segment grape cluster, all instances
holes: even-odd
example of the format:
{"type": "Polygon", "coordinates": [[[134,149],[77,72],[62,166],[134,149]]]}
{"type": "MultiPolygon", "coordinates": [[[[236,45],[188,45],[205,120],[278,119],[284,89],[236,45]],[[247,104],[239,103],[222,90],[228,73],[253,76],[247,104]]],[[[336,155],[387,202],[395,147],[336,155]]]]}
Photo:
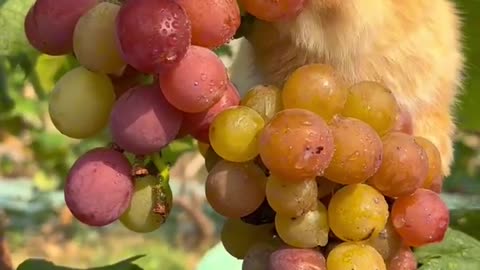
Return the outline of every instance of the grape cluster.
{"type": "Polygon", "coordinates": [[[322,64],[308,64],[295,70],[281,86],[261,85],[252,88],[241,101],[239,106],[230,107],[215,116],[209,130],[209,143],[201,146],[209,173],[206,183],[206,197],[213,209],[227,219],[222,230],[222,243],[231,255],[243,260],[243,270],[325,269],[332,270],[357,269],[370,269],[408,270],[418,268],[411,248],[442,241],[449,223],[449,212],[439,195],[442,185],[441,159],[439,151],[429,139],[413,135],[408,111],[400,107],[391,91],[378,82],[364,81],[348,86],[333,67],[322,64]]]}

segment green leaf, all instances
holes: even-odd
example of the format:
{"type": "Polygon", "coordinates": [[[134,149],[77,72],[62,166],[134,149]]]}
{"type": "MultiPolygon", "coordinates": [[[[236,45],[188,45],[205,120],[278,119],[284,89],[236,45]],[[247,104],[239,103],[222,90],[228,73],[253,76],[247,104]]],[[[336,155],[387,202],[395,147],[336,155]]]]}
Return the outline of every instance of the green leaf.
{"type": "Polygon", "coordinates": [[[429,245],[415,250],[415,254],[420,265],[419,270],[476,270],[480,269],[480,257],[477,255],[480,254],[480,242],[464,233],[453,229],[449,229],[444,239],[441,243],[429,245]]]}
{"type": "Polygon", "coordinates": [[[480,232],[478,229],[480,226],[480,195],[454,194],[442,194],[442,198],[447,205],[450,211],[450,227],[461,231],[470,235],[480,240],[480,232]]]}
{"type": "Polygon", "coordinates": [[[35,0],[5,0],[0,6],[0,55],[8,55],[19,51],[28,50],[32,50],[32,48],[28,43],[24,31],[24,19],[34,1],[35,0]]]}
{"type": "MultiPolygon", "coordinates": [[[[80,269],[65,267],[56,265],[51,262],[41,259],[28,259],[19,265],[18,270],[80,270],[80,269]]],[[[135,261],[145,256],[143,255],[138,255],[114,264],[106,266],[93,268],[89,268],[88,270],[143,270],[139,266],[132,263],[135,261]]]]}

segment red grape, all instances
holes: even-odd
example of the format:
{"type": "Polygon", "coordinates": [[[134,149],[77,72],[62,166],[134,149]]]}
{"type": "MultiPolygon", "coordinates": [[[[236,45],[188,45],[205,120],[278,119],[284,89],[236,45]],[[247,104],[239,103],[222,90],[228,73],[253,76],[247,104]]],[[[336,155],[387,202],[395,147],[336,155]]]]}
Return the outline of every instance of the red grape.
{"type": "Polygon", "coordinates": [[[283,20],[291,19],[297,16],[303,9],[307,1],[303,0],[277,0],[273,1],[257,0],[240,0],[243,6],[247,12],[260,19],[266,21],[271,22],[283,20]]]}
{"type": "Polygon", "coordinates": [[[220,99],[227,89],[228,79],[227,71],[223,63],[214,52],[206,48],[195,46],[190,46],[185,56],[178,65],[171,69],[162,73],[159,77],[159,82],[164,95],[171,104],[180,110],[190,113],[195,113],[204,111],[214,105],[220,99]]]}
{"type": "Polygon", "coordinates": [[[34,48],[43,53],[51,55],[63,55],[73,52],[73,35],[74,29],[79,18],[98,3],[98,0],[65,0],[61,1],[55,0],[37,0],[30,9],[25,19],[24,25],[26,36],[29,42],[34,48]]]}
{"type": "Polygon", "coordinates": [[[409,247],[404,246],[394,254],[393,258],[389,261],[388,268],[390,270],[417,270],[417,261],[414,254],[409,247]]]}
{"type": "Polygon", "coordinates": [[[163,69],[171,67],[179,62],[184,56],[191,41],[191,28],[189,19],[185,11],[176,1],[170,0],[127,0],[123,4],[117,18],[117,36],[119,45],[125,61],[140,71],[147,73],[157,73],[163,69]]]}
{"type": "Polygon", "coordinates": [[[283,248],[276,251],[271,254],[269,263],[268,270],[295,270],[299,269],[320,270],[326,270],[326,263],[325,258],[320,252],[310,249],[283,248]]]}
{"type": "Polygon", "coordinates": [[[191,135],[196,139],[203,142],[208,143],[209,141],[209,132],[210,126],[212,122],[216,115],[228,108],[238,105],[240,102],[240,97],[235,87],[232,83],[229,83],[226,92],[220,100],[207,110],[202,112],[196,113],[184,113],[184,119],[182,125],[181,131],[182,131],[191,135]]]}
{"type": "Polygon", "coordinates": [[[80,221],[91,226],[105,226],[117,220],[129,206],[133,192],[134,186],[131,177],[131,167],[127,159],[119,152],[105,148],[97,148],[91,150],[80,157],[74,164],[70,170],[67,179],[65,189],[65,200],[68,207],[74,216],[80,221]]]}
{"type": "Polygon", "coordinates": [[[113,140],[123,149],[129,152],[139,155],[146,155],[158,151],[175,139],[180,127],[182,120],[182,113],[169,104],[163,96],[157,86],[139,86],[132,88],[120,97],[115,104],[111,114],[110,125],[113,140]]]}
{"type": "Polygon", "coordinates": [[[407,245],[417,247],[432,243],[439,242],[443,239],[449,224],[449,210],[438,194],[430,190],[420,188],[411,195],[400,197],[394,202],[391,213],[393,226],[407,245]]]}
{"type": "Polygon", "coordinates": [[[191,22],[192,32],[192,44],[205,47],[212,49],[219,47],[227,42],[233,37],[241,22],[239,7],[236,0],[178,0],[179,4],[184,8],[191,22]]]}

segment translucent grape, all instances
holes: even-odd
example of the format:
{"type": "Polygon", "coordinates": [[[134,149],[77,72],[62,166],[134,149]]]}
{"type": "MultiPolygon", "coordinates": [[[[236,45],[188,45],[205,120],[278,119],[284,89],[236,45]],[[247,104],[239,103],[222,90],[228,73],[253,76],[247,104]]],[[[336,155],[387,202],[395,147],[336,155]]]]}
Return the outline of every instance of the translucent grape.
{"type": "Polygon", "coordinates": [[[417,270],[417,261],[414,254],[409,247],[404,247],[397,251],[397,252],[389,262],[388,265],[388,270],[417,270]]]}
{"type": "Polygon", "coordinates": [[[335,152],[332,160],[326,170],[324,176],[330,180],[342,184],[349,184],[362,183],[375,174],[381,165],[383,153],[383,147],[381,139],[375,131],[367,124],[359,120],[352,118],[335,117],[330,126],[334,138],[335,148],[335,152]]]}
{"type": "Polygon", "coordinates": [[[149,176],[136,179],[135,184],[135,188],[130,205],[120,218],[121,223],[127,228],[135,232],[142,233],[146,233],[151,232],[159,228],[164,223],[169,212],[172,206],[172,193],[167,184],[162,186],[160,181],[154,176],[149,176]],[[164,213],[160,213],[155,209],[160,206],[165,206],[167,211],[164,213]],[[160,199],[165,196],[164,202],[160,199]]]}
{"type": "Polygon", "coordinates": [[[422,147],[416,143],[414,137],[407,134],[397,132],[393,132],[386,135],[382,138],[383,144],[383,161],[377,173],[367,181],[386,196],[395,197],[411,194],[418,188],[422,186],[428,174],[428,158],[426,153],[422,147]]]}
{"type": "Polygon", "coordinates": [[[241,105],[249,107],[257,111],[264,119],[267,123],[278,111],[282,110],[282,106],[281,91],[277,87],[270,85],[258,85],[249,90],[242,100],[241,105]]]}
{"type": "Polygon", "coordinates": [[[170,68],[179,62],[184,57],[191,42],[191,27],[189,19],[183,8],[175,1],[139,0],[125,0],[117,17],[116,29],[119,47],[124,60],[138,70],[147,73],[157,73],[165,69],[170,68]]]}
{"type": "Polygon", "coordinates": [[[134,186],[130,174],[132,169],[127,159],[120,153],[111,149],[103,148],[95,148],[83,154],[72,166],[68,174],[64,191],[66,204],[73,216],[81,222],[91,226],[105,226],[117,220],[125,211],[129,205],[133,194],[134,186]]]}
{"type": "Polygon", "coordinates": [[[25,18],[24,26],[27,39],[34,48],[43,53],[51,55],[62,55],[71,53],[73,49],[73,37],[74,29],[80,17],[97,4],[99,0],[37,0],[30,9],[25,18]]]}
{"type": "Polygon", "coordinates": [[[196,0],[179,0],[180,5],[184,8],[191,22],[192,32],[192,44],[213,49],[217,48],[231,40],[239,27],[241,20],[239,7],[236,0],[204,0],[200,1],[196,0]]]}
{"type": "Polygon", "coordinates": [[[392,222],[394,227],[407,245],[417,247],[442,241],[448,227],[450,219],[449,214],[449,210],[438,194],[430,190],[420,188],[410,195],[399,197],[394,203],[392,209],[392,222]]]}
{"type": "Polygon", "coordinates": [[[390,217],[385,227],[379,234],[377,237],[370,238],[366,243],[373,247],[381,254],[385,261],[389,261],[397,252],[402,247],[403,243],[401,238],[395,230],[391,221],[390,217]]]}
{"type": "Polygon", "coordinates": [[[322,175],[324,171],[329,164],[333,156],[334,150],[334,145],[332,133],[325,121],[315,114],[306,110],[300,109],[286,109],[276,114],[272,119],[265,127],[260,137],[259,144],[259,150],[262,160],[271,173],[286,180],[300,180],[312,178],[322,175]]]}
{"type": "Polygon", "coordinates": [[[218,213],[229,218],[239,218],[247,215],[253,212],[261,205],[265,198],[265,192],[266,178],[261,169],[252,163],[236,163],[225,161],[219,161],[210,172],[205,183],[206,196],[207,200],[213,209],[218,213]]]}
{"type": "Polygon", "coordinates": [[[429,140],[423,137],[417,137],[413,140],[419,145],[423,148],[426,154],[428,161],[429,168],[428,171],[428,175],[424,182],[422,186],[423,188],[430,189],[433,183],[439,183],[443,177],[442,171],[442,167],[441,156],[439,151],[433,143],[429,140]]]}
{"type": "Polygon", "coordinates": [[[329,227],[327,217],[327,209],[322,203],[318,202],[315,210],[310,211],[299,217],[294,217],[282,215],[277,213],[275,220],[275,227],[280,238],[286,243],[291,246],[299,248],[312,248],[318,246],[325,246],[328,241],[329,227]]]}
{"type": "Polygon", "coordinates": [[[219,101],[227,89],[228,81],[227,71],[223,63],[215,53],[209,49],[197,46],[190,46],[186,54],[180,62],[174,67],[162,73],[159,78],[159,82],[163,92],[168,101],[179,110],[190,113],[198,113],[206,110],[219,101]]]}
{"type": "Polygon", "coordinates": [[[323,177],[318,177],[316,178],[317,186],[317,199],[321,199],[329,195],[333,195],[333,193],[341,187],[341,185],[337,183],[331,181],[323,177]]]}
{"type": "Polygon", "coordinates": [[[258,142],[259,134],[264,126],[264,120],[258,113],[249,107],[241,106],[235,106],[227,109],[218,114],[213,121],[210,127],[209,134],[210,143],[215,152],[224,159],[235,162],[244,162],[254,159],[258,154],[258,142]]]}
{"type": "Polygon", "coordinates": [[[269,270],[294,270],[298,269],[313,270],[326,270],[326,261],[324,256],[320,252],[310,249],[285,248],[273,252],[270,257],[268,268],[263,268],[262,270],[268,269],[269,270]]]}
{"type": "Polygon", "coordinates": [[[113,86],[108,76],[100,74],[94,73],[82,67],[77,67],[64,74],[57,82],[55,88],[51,94],[49,102],[49,111],[50,117],[53,123],[58,130],[65,135],[74,138],[82,139],[96,135],[107,125],[110,113],[115,101],[115,95],[113,86]]]}
{"type": "Polygon", "coordinates": [[[339,238],[345,241],[360,241],[367,240],[373,237],[377,237],[381,231],[385,228],[389,214],[388,209],[388,205],[382,194],[373,188],[365,184],[355,184],[346,186],[337,191],[332,197],[329,204],[328,211],[329,226],[335,235],[339,238]]]}
{"type": "Polygon", "coordinates": [[[365,81],[356,84],[351,87],[343,110],[342,115],[349,117],[356,118],[365,122],[371,126],[381,135],[383,135],[392,130],[395,124],[398,112],[400,111],[395,98],[391,91],[378,83],[369,81],[365,81]]]}
{"type": "Polygon", "coordinates": [[[240,0],[243,6],[247,12],[260,19],[265,21],[272,22],[280,21],[285,20],[289,20],[295,18],[303,9],[306,3],[306,0],[278,0],[274,1],[254,0],[240,0]]]}
{"type": "Polygon", "coordinates": [[[112,111],[110,119],[110,129],[113,140],[123,149],[129,152],[139,155],[148,155],[157,152],[174,140],[179,130],[182,120],[182,113],[170,105],[162,95],[157,86],[151,85],[149,86],[139,86],[132,88],[118,99],[112,111]]]}
{"type": "Polygon", "coordinates": [[[296,217],[316,208],[317,200],[317,184],[314,179],[310,179],[302,181],[295,181],[295,182],[283,180],[275,176],[271,175],[268,179],[266,187],[266,198],[273,209],[279,214],[291,217],[296,217]]]}
{"type": "Polygon", "coordinates": [[[328,121],[336,114],[341,112],[345,104],[348,92],[344,82],[336,71],[330,66],[322,64],[309,64],[301,67],[294,71],[288,78],[284,85],[282,95],[285,108],[299,108],[309,110],[321,116],[324,120],[328,121]]]}
{"type": "Polygon", "coordinates": [[[386,266],[384,261],[380,254],[376,250],[370,246],[365,244],[352,242],[345,242],[335,247],[329,254],[327,258],[327,270],[344,270],[348,269],[363,270],[386,270],[386,266]]]}

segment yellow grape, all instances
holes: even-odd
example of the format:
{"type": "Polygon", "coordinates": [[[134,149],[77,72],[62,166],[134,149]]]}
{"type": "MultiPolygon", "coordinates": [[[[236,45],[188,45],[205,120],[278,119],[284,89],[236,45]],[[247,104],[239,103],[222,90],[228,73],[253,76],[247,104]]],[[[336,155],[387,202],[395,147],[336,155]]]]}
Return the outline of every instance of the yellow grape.
{"type": "Polygon", "coordinates": [[[322,64],[310,64],[301,67],[294,71],[287,80],[283,88],[282,96],[285,108],[299,108],[309,110],[321,116],[324,120],[328,121],[336,114],[340,113],[344,106],[348,92],[344,82],[336,71],[330,66],[322,64]]]}
{"type": "Polygon", "coordinates": [[[321,202],[317,202],[317,208],[311,211],[307,212],[303,215],[298,217],[285,216],[277,213],[275,220],[275,228],[280,238],[288,245],[299,248],[311,248],[319,246],[325,246],[328,241],[329,227],[327,217],[327,209],[321,202]]]}
{"type": "Polygon", "coordinates": [[[115,97],[114,88],[110,79],[106,75],[94,73],[82,67],[77,67],[64,74],[57,83],[50,97],[49,106],[49,113],[52,121],[55,126],[60,132],[69,137],[80,139],[87,138],[95,135],[103,129],[108,123],[111,110],[115,101],[115,97]]]}
{"type": "Polygon", "coordinates": [[[302,181],[285,181],[275,176],[271,175],[267,180],[266,191],[266,197],[270,206],[279,214],[292,217],[299,216],[311,210],[315,209],[317,201],[317,185],[315,179],[310,179],[302,181]]]}
{"type": "Polygon", "coordinates": [[[416,143],[422,147],[425,151],[426,155],[428,159],[429,168],[428,175],[424,182],[422,187],[427,189],[431,189],[432,185],[442,181],[442,167],[441,156],[439,151],[433,143],[429,140],[425,138],[416,136],[414,139],[416,143]]]}
{"type": "Polygon", "coordinates": [[[388,205],[383,195],[371,186],[364,184],[352,184],[344,187],[337,191],[332,197],[329,204],[328,211],[329,224],[331,229],[337,237],[345,241],[360,241],[367,240],[378,235],[385,227],[389,214],[388,209],[388,205]]]}
{"type": "Polygon", "coordinates": [[[344,270],[348,269],[363,270],[386,270],[386,266],[384,261],[381,255],[372,247],[368,245],[360,243],[352,242],[346,242],[337,246],[332,250],[330,252],[327,258],[327,270],[344,270]]]}
{"type": "Polygon", "coordinates": [[[75,27],[73,38],[73,48],[75,56],[81,65],[95,72],[119,75],[123,74],[126,64],[122,58],[118,47],[116,43],[116,26],[115,24],[117,15],[121,6],[107,2],[101,2],[81,17],[75,27]]]}
{"type": "Polygon", "coordinates": [[[241,102],[241,105],[249,107],[253,109],[259,113],[267,123],[278,111],[282,110],[282,102],[281,91],[276,87],[272,85],[258,85],[249,90],[241,102]]]}
{"type": "Polygon", "coordinates": [[[374,128],[381,136],[393,129],[396,123],[397,115],[400,111],[399,107],[392,92],[379,83],[369,81],[365,81],[356,84],[351,87],[343,110],[342,115],[349,117],[356,118],[365,122],[374,128]]]}
{"type": "Polygon", "coordinates": [[[242,106],[236,106],[223,111],[216,116],[211,125],[209,132],[210,145],[220,157],[226,160],[234,162],[245,162],[254,159],[258,154],[258,140],[259,134],[265,123],[262,117],[254,110],[248,107],[242,106]]]}

